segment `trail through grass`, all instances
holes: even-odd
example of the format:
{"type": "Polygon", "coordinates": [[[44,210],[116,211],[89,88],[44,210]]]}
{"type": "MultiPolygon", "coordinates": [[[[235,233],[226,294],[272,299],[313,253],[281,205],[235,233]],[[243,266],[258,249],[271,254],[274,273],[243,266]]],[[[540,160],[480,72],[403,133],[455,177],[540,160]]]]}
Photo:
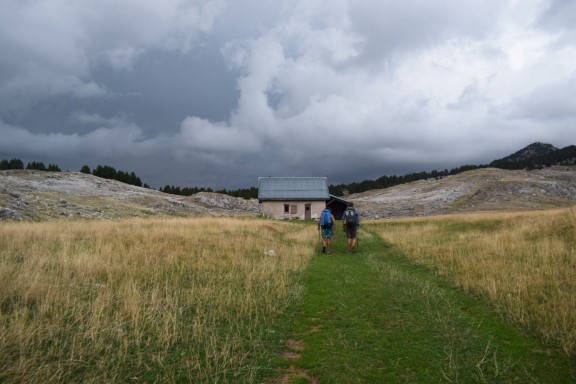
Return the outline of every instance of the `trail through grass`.
{"type": "Polygon", "coordinates": [[[457,289],[450,283],[435,276],[423,267],[413,265],[394,248],[364,227],[359,236],[359,251],[353,255],[345,253],[345,239],[340,231],[335,241],[332,255],[317,254],[309,266],[304,279],[305,292],[292,328],[294,333],[286,343],[286,367],[281,371],[281,383],[560,383],[571,383],[575,381],[576,364],[559,351],[547,348],[535,338],[521,332],[503,321],[487,303],[457,289]]]}
{"type": "MultiPolygon", "coordinates": [[[[381,239],[392,230],[381,223],[363,224],[357,254],[347,254],[342,232],[338,232],[331,255],[321,254],[315,227],[312,223],[226,218],[188,218],[95,222],[3,223],[0,227],[0,382],[97,383],[155,382],[210,383],[510,383],[576,383],[576,362],[558,346],[548,347],[500,319],[494,306],[456,288],[454,277],[439,277],[413,258],[414,252],[407,248],[405,255],[381,239]],[[317,242],[314,256],[311,243],[317,242]]],[[[566,236],[574,226],[560,225],[548,230],[566,236]]],[[[425,244],[423,237],[411,236],[421,244],[425,244]]]]}

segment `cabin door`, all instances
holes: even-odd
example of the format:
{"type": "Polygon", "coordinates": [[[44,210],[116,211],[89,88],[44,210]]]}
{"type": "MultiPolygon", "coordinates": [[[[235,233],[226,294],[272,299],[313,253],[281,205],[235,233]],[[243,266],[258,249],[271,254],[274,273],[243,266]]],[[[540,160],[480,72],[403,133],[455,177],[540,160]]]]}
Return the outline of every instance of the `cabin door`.
{"type": "Polygon", "coordinates": [[[311,218],[311,205],[312,204],[308,203],[306,204],[305,205],[305,220],[310,220],[311,218]]]}

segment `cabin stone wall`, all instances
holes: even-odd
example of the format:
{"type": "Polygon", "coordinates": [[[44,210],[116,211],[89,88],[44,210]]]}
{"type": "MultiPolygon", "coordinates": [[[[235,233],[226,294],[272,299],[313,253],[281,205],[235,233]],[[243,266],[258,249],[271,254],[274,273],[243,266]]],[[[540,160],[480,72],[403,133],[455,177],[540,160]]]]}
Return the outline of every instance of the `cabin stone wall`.
{"type": "Polygon", "coordinates": [[[306,220],[306,206],[310,205],[310,219],[317,220],[320,216],[321,211],[326,207],[326,201],[265,201],[261,203],[261,211],[263,216],[278,219],[297,219],[306,220]]]}

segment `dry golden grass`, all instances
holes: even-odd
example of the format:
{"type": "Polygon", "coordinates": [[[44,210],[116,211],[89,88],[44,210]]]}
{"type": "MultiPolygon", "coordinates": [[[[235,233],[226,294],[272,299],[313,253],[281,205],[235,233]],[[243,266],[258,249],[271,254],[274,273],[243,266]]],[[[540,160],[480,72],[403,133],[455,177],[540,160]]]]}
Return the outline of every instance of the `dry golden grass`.
{"type": "Polygon", "coordinates": [[[576,355],[576,207],[571,209],[518,213],[497,213],[475,214],[429,218],[396,220],[374,224],[382,237],[400,248],[406,256],[436,270],[440,275],[447,276],[466,291],[483,295],[493,302],[504,317],[538,332],[545,341],[562,347],[566,354],[572,356],[576,355]]]}
{"type": "Polygon", "coordinates": [[[67,222],[0,224],[0,381],[35,382],[126,382],[131,381],[250,382],[257,373],[245,364],[250,354],[257,354],[267,327],[301,292],[297,278],[311,256],[316,233],[305,226],[272,221],[222,218],[136,220],[120,222],[67,222]],[[276,257],[263,255],[267,249],[275,249],[276,257]]]}

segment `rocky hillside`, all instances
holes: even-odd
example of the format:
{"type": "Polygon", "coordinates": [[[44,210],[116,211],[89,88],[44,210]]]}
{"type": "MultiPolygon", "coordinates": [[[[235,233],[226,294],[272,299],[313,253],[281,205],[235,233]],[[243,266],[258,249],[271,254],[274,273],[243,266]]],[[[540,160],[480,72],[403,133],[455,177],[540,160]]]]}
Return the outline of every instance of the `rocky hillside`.
{"type": "Polygon", "coordinates": [[[353,201],[364,217],[373,218],[420,216],[464,212],[506,210],[529,210],[571,206],[576,204],[576,166],[562,166],[529,171],[521,170],[505,170],[493,168],[484,168],[462,173],[437,180],[433,179],[423,180],[386,189],[376,190],[348,196],[349,200],[353,201]]]}
{"type": "Polygon", "coordinates": [[[221,216],[226,215],[254,215],[258,213],[259,207],[257,200],[246,200],[213,193],[200,193],[190,197],[172,195],[82,173],[66,172],[51,172],[20,170],[0,171],[0,220],[48,220],[56,218],[68,218],[109,220],[133,217],[201,215],[221,216]]]}
{"type": "MultiPolygon", "coordinates": [[[[135,217],[168,216],[223,216],[242,215],[255,216],[259,214],[258,200],[246,200],[216,193],[199,193],[190,197],[172,195],[82,173],[10,170],[0,172],[0,220],[37,221],[61,218],[111,220],[135,217]]],[[[363,219],[374,219],[430,215],[463,212],[505,210],[529,210],[571,206],[576,204],[576,166],[562,166],[530,171],[487,168],[470,171],[438,179],[423,180],[390,188],[370,191],[348,196],[349,201],[354,201],[363,219]]]]}

